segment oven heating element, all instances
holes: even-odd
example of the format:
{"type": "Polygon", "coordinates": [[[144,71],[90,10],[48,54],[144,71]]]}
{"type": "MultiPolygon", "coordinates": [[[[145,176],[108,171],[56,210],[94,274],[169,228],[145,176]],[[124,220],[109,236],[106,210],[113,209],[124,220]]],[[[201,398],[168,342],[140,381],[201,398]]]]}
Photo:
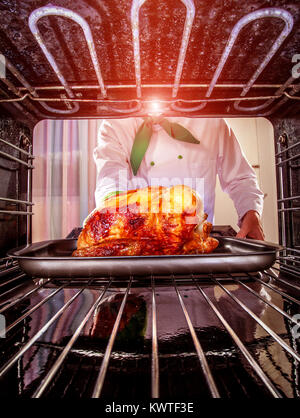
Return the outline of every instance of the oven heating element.
{"type": "MultiPolygon", "coordinates": [[[[32,110],[32,106],[27,99],[34,103],[36,101],[51,114],[48,116],[35,109],[34,113],[41,117],[48,117],[52,114],[63,115],[75,114],[80,110],[79,103],[96,103],[105,106],[106,110],[116,114],[128,115],[139,112],[143,112],[144,106],[152,100],[142,99],[142,88],[149,88],[158,87],[163,89],[172,87],[168,84],[150,85],[142,85],[140,63],[140,45],[139,16],[140,8],[147,0],[133,0],[131,10],[131,21],[133,44],[136,85],[105,85],[103,80],[91,30],[86,20],[77,13],[69,9],[50,5],[34,10],[29,17],[29,27],[56,76],[61,81],[61,86],[32,86],[20,73],[9,60],[5,57],[7,67],[21,84],[24,87],[16,87],[10,81],[8,87],[18,97],[1,98],[0,103],[13,103],[16,107],[21,102],[26,101],[26,105],[32,110]],[[58,66],[55,59],[48,49],[37,26],[39,20],[46,16],[60,16],[75,21],[83,32],[98,81],[98,85],[80,85],[70,86],[58,66]],[[108,91],[113,89],[124,90],[136,88],[136,98],[118,100],[109,97],[108,91]],[[102,98],[77,98],[74,89],[87,90],[100,90],[102,98]],[[68,97],[40,97],[36,90],[57,91],[62,89],[65,91],[68,97]],[[64,102],[68,109],[56,109],[47,104],[47,102],[64,102]]],[[[291,76],[283,85],[267,85],[255,84],[256,80],[267,66],[293,28],[294,22],[292,15],[286,10],[275,7],[260,9],[244,16],[234,26],[210,84],[180,84],[181,76],[195,13],[195,6],[193,0],[181,0],[186,8],[186,17],[176,71],[171,99],[157,99],[164,111],[171,109],[183,115],[187,112],[191,115],[196,111],[203,109],[208,102],[234,102],[234,108],[243,114],[250,114],[257,111],[256,116],[269,116],[289,100],[299,100],[294,96],[300,89],[300,84],[292,84],[297,80],[291,76]],[[240,33],[246,25],[263,18],[281,19],[286,24],[259,66],[245,85],[225,84],[218,85],[217,82],[240,33]],[[196,89],[202,87],[208,87],[205,98],[199,99],[176,99],[179,89],[190,88],[196,89]],[[233,87],[242,87],[240,97],[209,98],[215,88],[231,88],[233,87]],[[261,96],[245,97],[252,88],[260,88],[262,87],[273,89],[277,87],[275,94],[261,96]],[[265,102],[257,106],[248,107],[240,106],[241,101],[261,100],[265,102]],[[266,112],[257,113],[270,106],[276,99],[282,99],[266,112]],[[191,104],[195,106],[184,107],[183,104],[191,104]],[[287,88],[291,89],[288,93],[287,88]]]]}

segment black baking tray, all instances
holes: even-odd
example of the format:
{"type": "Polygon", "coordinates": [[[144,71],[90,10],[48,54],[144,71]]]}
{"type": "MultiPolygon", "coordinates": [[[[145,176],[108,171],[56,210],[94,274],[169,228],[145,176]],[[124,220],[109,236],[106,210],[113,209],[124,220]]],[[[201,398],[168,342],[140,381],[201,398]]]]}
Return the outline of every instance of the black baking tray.
{"type": "Polygon", "coordinates": [[[72,252],[77,248],[77,239],[64,239],[44,241],[17,248],[8,252],[8,256],[18,260],[20,267],[29,275],[33,277],[77,278],[100,277],[112,276],[116,277],[133,275],[138,276],[157,275],[164,276],[184,274],[223,273],[254,272],[271,267],[275,262],[277,253],[281,247],[275,244],[254,240],[229,237],[218,237],[219,245],[211,254],[188,255],[134,256],[110,257],[71,257],[72,252]]]}

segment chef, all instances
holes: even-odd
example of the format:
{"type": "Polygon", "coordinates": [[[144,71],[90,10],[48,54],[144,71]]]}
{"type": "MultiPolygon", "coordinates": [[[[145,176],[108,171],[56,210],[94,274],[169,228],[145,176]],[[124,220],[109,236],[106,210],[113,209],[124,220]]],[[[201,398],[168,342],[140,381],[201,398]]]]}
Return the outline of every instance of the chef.
{"type": "Polygon", "coordinates": [[[230,196],[234,203],[238,216],[238,224],[240,228],[237,237],[245,237],[264,240],[264,235],[260,220],[263,208],[263,194],[259,188],[255,173],[247,161],[233,132],[222,118],[180,118],[171,117],[165,118],[160,115],[153,114],[145,118],[133,118],[104,120],[99,130],[98,145],[94,151],[94,158],[97,168],[97,181],[95,194],[96,206],[99,207],[108,196],[129,190],[150,186],[163,186],[168,187],[178,184],[183,184],[191,187],[197,191],[204,203],[204,210],[208,215],[208,221],[213,223],[214,211],[216,178],[218,174],[222,189],[230,196]]]}

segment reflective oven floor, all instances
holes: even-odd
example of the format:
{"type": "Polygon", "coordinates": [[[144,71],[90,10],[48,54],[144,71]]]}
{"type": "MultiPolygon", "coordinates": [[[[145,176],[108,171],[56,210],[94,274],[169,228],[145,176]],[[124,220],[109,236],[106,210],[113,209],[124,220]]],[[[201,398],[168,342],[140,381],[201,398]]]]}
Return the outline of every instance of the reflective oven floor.
{"type": "Polygon", "coordinates": [[[6,323],[6,334],[0,338],[0,392],[2,397],[41,397],[54,398],[69,397],[84,398],[95,397],[133,399],[148,399],[152,397],[196,399],[210,397],[241,398],[300,397],[299,375],[300,343],[300,282],[279,276],[276,270],[249,275],[198,276],[158,278],[129,277],[123,282],[113,278],[86,280],[34,280],[14,271],[11,277],[1,282],[0,314],[6,323]]]}

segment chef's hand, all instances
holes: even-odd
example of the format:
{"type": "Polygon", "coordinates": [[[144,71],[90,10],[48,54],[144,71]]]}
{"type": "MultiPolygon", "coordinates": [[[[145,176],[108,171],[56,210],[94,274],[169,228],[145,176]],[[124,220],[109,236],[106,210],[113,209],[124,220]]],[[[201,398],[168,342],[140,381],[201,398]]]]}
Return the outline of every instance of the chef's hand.
{"type": "Polygon", "coordinates": [[[265,237],[264,234],[260,220],[260,216],[257,212],[253,210],[249,210],[244,216],[242,219],[241,227],[239,232],[237,233],[236,237],[239,238],[250,238],[260,240],[264,240],[265,237]]]}

